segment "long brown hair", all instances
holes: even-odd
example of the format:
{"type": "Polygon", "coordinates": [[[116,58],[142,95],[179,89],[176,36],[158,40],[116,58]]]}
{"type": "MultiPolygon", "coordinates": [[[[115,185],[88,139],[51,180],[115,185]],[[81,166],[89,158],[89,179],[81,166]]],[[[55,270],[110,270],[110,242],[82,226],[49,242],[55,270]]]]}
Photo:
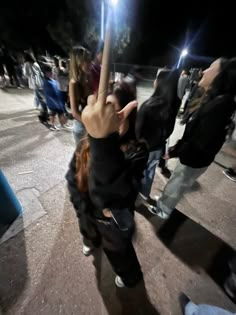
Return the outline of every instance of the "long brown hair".
{"type": "Polygon", "coordinates": [[[77,183],[77,188],[78,186],[79,191],[83,193],[88,192],[88,182],[89,164],[90,150],[90,146],[87,135],[84,139],[82,139],[76,150],[76,175],[75,175],[77,183]]]}
{"type": "MultiPolygon", "coordinates": [[[[74,46],[71,51],[70,56],[70,80],[72,80],[76,83],[75,88],[75,92],[76,102],[78,103],[77,106],[82,105],[82,108],[84,108],[86,104],[88,96],[91,94],[92,90],[91,88],[90,75],[84,72],[82,68],[84,63],[90,63],[91,61],[91,53],[85,48],[81,46],[74,46]]],[[[69,88],[69,93],[73,92],[69,88]]]]}
{"type": "Polygon", "coordinates": [[[91,53],[85,48],[81,46],[74,46],[71,51],[70,54],[70,79],[72,79],[75,81],[80,81],[81,79],[82,74],[83,76],[82,66],[84,62],[91,62],[91,53]]]}

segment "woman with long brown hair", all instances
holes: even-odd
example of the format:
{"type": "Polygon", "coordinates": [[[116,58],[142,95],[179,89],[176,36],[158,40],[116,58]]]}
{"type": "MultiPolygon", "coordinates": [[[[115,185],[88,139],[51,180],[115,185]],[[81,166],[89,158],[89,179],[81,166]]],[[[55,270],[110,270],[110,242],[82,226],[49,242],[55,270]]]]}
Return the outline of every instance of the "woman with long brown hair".
{"type": "Polygon", "coordinates": [[[73,46],[70,56],[70,73],[69,92],[71,111],[74,118],[73,132],[76,143],[78,143],[85,133],[85,129],[83,124],[81,120],[81,114],[84,108],[87,104],[87,99],[91,92],[90,75],[91,59],[91,55],[89,51],[85,48],[81,46],[73,46]]]}
{"type": "Polygon", "coordinates": [[[148,152],[145,144],[137,141],[135,135],[135,123],[137,102],[135,100],[135,96],[132,90],[127,83],[123,82],[114,86],[113,93],[108,96],[106,103],[107,108],[111,107],[115,110],[114,114],[121,117],[117,131],[110,138],[100,139],[95,139],[87,138],[81,141],[71,162],[69,171],[66,176],[71,199],[79,219],[80,230],[83,237],[83,251],[85,255],[89,255],[93,247],[97,247],[102,242],[103,249],[114,270],[117,275],[115,282],[118,287],[133,287],[143,278],[141,268],[136,255],[132,242],[132,237],[135,225],[133,216],[134,210],[134,203],[137,197],[142,174],[146,164],[148,156],[148,152]],[[96,159],[96,166],[91,167],[91,153],[94,159],[94,146],[98,146],[100,151],[104,152],[104,156],[100,158],[96,159]],[[113,163],[110,163],[110,157],[116,159],[115,164],[120,170],[113,172],[113,163]],[[94,175],[98,179],[94,181],[94,175]],[[99,181],[104,181],[101,185],[99,181]]]}

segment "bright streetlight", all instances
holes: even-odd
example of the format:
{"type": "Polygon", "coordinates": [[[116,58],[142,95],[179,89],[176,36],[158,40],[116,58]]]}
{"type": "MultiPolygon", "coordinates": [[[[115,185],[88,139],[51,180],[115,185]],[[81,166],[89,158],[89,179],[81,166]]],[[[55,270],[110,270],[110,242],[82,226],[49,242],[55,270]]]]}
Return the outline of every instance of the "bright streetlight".
{"type": "Polygon", "coordinates": [[[117,5],[118,1],[119,0],[111,0],[112,5],[115,6],[117,5]]]}
{"type": "Polygon", "coordinates": [[[185,47],[185,49],[183,49],[180,55],[177,66],[177,69],[179,69],[182,59],[186,57],[188,55],[188,51],[185,47]]]}
{"type": "Polygon", "coordinates": [[[188,55],[188,50],[186,49],[184,49],[181,54],[181,56],[182,58],[188,55]]]}

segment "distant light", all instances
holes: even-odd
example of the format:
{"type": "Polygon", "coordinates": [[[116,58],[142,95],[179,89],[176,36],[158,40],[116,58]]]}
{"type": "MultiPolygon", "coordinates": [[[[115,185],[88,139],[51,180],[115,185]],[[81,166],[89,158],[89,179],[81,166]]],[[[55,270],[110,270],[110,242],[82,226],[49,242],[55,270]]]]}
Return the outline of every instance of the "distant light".
{"type": "Polygon", "coordinates": [[[119,0],[111,0],[112,5],[115,6],[117,5],[118,1],[119,0]]]}
{"type": "Polygon", "coordinates": [[[188,55],[188,50],[186,49],[184,49],[181,54],[181,57],[184,57],[188,55]]]}

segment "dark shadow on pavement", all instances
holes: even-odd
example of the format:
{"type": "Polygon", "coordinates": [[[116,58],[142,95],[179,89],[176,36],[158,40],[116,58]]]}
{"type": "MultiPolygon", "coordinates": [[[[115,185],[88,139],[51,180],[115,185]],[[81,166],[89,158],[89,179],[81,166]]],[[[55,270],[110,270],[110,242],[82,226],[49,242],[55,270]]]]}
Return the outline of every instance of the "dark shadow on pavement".
{"type": "Polygon", "coordinates": [[[230,271],[228,264],[234,255],[235,253],[234,249],[199,224],[196,223],[180,212],[176,210],[174,211],[168,220],[164,221],[153,215],[144,207],[137,209],[137,211],[146,217],[152,224],[156,232],[157,237],[178,257],[186,264],[190,266],[193,269],[200,273],[201,269],[205,270],[212,279],[223,289],[224,282],[228,276],[230,271]]]}
{"type": "Polygon", "coordinates": [[[130,315],[137,314],[144,315],[142,314],[153,315],[160,315],[157,309],[152,305],[150,301],[145,287],[145,283],[142,282],[134,288],[130,289],[126,288],[120,289],[115,286],[115,275],[112,271],[110,266],[101,249],[94,251],[94,261],[93,263],[96,269],[97,286],[102,298],[108,314],[113,315],[130,315]]]}
{"type": "Polygon", "coordinates": [[[42,314],[58,315],[59,314],[95,314],[93,315],[107,314],[106,309],[109,315],[130,315],[136,314],[159,315],[158,311],[153,307],[148,298],[144,284],[140,284],[137,288],[124,290],[116,288],[114,280],[115,276],[108,261],[103,253],[102,248],[98,249],[93,253],[94,259],[93,266],[91,266],[93,257],[85,257],[82,253],[82,242],[76,217],[68,199],[65,202],[63,217],[60,224],[58,226],[56,238],[39,281],[35,287],[29,302],[24,309],[24,314],[36,314],[39,309],[42,314]],[[97,287],[95,283],[90,283],[97,280],[97,287]]]}
{"type": "MultiPolygon", "coordinates": [[[[28,277],[27,264],[27,259],[26,252],[24,231],[22,231],[12,238],[6,241],[0,245],[0,308],[4,315],[14,304],[15,304],[23,292],[27,282],[28,277]]],[[[23,219],[18,219],[18,224],[23,226],[23,219]]]]}

